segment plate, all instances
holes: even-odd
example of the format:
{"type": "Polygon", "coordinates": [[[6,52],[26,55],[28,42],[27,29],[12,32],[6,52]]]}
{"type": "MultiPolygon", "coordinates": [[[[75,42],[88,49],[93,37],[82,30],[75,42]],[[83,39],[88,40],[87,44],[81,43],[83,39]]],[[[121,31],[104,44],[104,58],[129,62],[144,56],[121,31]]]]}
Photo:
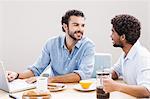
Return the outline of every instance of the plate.
{"type": "Polygon", "coordinates": [[[67,88],[68,87],[64,84],[60,83],[50,83],[48,86],[48,90],[51,92],[61,91],[67,88]]]}
{"type": "Polygon", "coordinates": [[[96,90],[96,84],[94,83],[87,89],[82,88],[82,86],[80,84],[74,85],[74,89],[80,91],[87,92],[96,90]]]}

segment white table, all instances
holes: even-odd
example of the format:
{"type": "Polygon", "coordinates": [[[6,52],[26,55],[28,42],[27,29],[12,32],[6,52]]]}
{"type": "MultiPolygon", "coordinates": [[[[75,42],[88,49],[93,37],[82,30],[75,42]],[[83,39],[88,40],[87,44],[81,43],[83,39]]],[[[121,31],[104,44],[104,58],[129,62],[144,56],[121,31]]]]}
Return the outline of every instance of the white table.
{"type": "MultiPolygon", "coordinates": [[[[96,91],[87,92],[83,92],[75,90],[74,89],[74,85],[78,83],[69,83],[71,84],[67,84],[67,88],[64,90],[56,92],[51,92],[52,99],[96,99],[96,91]]],[[[136,99],[135,97],[128,95],[124,93],[118,92],[114,92],[110,93],[110,99],[136,99]]],[[[8,93],[4,91],[0,90],[0,99],[12,99],[9,97],[9,93],[8,93]]],[[[19,93],[14,93],[21,97],[23,93],[24,92],[17,92],[19,93]]]]}

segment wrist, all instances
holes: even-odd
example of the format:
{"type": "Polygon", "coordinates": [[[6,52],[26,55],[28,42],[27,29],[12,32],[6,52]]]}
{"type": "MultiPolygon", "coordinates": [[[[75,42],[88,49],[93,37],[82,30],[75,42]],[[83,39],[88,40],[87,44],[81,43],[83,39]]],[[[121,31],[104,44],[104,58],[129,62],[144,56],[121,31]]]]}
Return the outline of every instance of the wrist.
{"type": "Polygon", "coordinates": [[[48,83],[55,83],[55,79],[52,77],[48,77],[48,83]]]}
{"type": "Polygon", "coordinates": [[[18,79],[19,77],[19,73],[17,73],[17,75],[15,79],[18,79]]]}
{"type": "Polygon", "coordinates": [[[116,91],[117,91],[121,92],[122,88],[122,84],[120,83],[119,82],[116,86],[116,91]]]}

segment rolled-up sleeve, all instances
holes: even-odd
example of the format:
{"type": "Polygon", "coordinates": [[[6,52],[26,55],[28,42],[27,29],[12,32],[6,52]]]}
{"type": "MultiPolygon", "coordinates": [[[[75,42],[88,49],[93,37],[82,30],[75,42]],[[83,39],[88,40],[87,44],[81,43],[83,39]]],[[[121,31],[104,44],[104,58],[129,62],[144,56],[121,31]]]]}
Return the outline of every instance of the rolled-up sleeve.
{"type": "Polygon", "coordinates": [[[95,45],[93,44],[89,47],[87,47],[82,59],[81,60],[81,64],[80,62],[78,70],[74,70],[74,72],[79,74],[82,80],[83,79],[87,79],[91,77],[92,75],[92,74],[94,67],[94,59],[95,49],[95,45]]]}
{"type": "Polygon", "coordinates": [[[137,85],[140,85],[146,87],[149,91],[150,93],[150,57],[142,57],[140,66],[138,66],[137,77],[136,82],[137,80],[137,85]]]}
{"type": "Polygon", "coordinates": [[[28,68],[30,70],[34,73],[35,76],[39,76],[49,64],[51,60],[50,58],[50,54],[48,50],[49,45],[48,44],[48,40],[43,47],[42,52],[41,54],[33,65],[28,68]]]}

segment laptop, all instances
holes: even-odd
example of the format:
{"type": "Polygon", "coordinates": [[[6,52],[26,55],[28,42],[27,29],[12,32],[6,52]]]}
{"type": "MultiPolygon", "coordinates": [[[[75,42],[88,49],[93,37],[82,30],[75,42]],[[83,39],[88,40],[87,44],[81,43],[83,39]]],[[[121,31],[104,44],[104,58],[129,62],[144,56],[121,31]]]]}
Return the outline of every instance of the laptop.
{"type": "Polygon", "coordinates": [[[18,79],[17,79],[11,82],[8,82],[7,75],[5,69],[3,65],[3,62],[0,61],[0,90],[3,90],[10,93],[13,93],[26,90],[29,89],[35,88],[36,87],[35,84],[30,84],[26,82],[24,81],[26,80],[18,79]]]}

